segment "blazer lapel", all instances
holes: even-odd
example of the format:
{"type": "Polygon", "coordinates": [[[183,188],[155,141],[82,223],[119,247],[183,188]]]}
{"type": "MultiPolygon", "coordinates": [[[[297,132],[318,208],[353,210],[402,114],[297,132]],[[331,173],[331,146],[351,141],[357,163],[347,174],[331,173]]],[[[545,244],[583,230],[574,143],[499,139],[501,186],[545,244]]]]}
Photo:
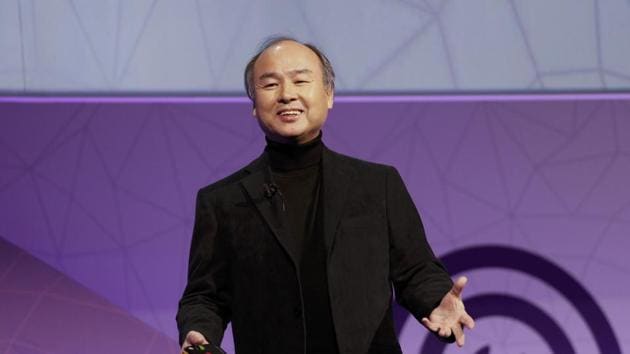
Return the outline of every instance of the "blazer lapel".
{"type": "Polygon", "coordinates": [[[330,256],[334,243],[334,239],[339,222],[343,212],[343,208],[353,179],[353,171],[347,168],[335,153],[325,147],[324,148],[322,159],[323,213],[324,239],[328,258],[330,256]]]}
{"type": "Polygon", "coordinates": [[[289,256],[296,268],[299,266],[296,261],[296,251],[293,243],[288,234],[286,227],[285,214],[282,208],[282,201],[279,200],[279,196],[275,195],[270,198],[265,195],[265,184],[272,183],[271,176],[266,155],[264,154],[245,168],[251,173],[242,179],[241,183],[251,200],[274,235],[289,256]]]}

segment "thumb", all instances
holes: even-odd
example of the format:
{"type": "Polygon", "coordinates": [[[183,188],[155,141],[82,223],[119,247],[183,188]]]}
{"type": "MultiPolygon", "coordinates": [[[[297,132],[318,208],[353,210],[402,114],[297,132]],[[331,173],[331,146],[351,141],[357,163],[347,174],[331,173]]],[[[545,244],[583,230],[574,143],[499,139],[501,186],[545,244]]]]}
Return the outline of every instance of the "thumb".
{"type": "Polygon", "coordinates": [[[453,285],[451,292],[454,296],[461,297],[461,295],[466,284],[467,284],[468,280],[465,276],[460,276],[453,285]]]}
{"type": "Polygon", "coordinates": [[[186,341],[190,343],[191,345],[195,345],[208,344],[208,342],[204,336],[200,333],[196,331],[191,331],[187,334],[186,339],[186,341]]]}

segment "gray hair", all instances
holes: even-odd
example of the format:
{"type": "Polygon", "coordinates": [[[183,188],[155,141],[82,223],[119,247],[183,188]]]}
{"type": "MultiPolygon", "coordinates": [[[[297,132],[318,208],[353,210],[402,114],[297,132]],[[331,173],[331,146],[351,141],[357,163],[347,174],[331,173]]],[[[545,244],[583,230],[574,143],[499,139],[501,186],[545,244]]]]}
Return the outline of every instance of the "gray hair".
{"type": "Polygon", "coordinates": [[[254,102],[255,93],[253,73],[255,63],[262,53],[269,48],[280,42],[287,41],[292,41],[304,45],[313,51],[318,57],[321,64],[323,75],[323,82],[325,87],[332,92],[334,91],[334,86],[335,74],[332,66],[329,60],[323,52],[313,44],[302,42],[288,36],[274,36],[265,40],[260,46],[255,55],[251,58],[246,66],[244,74],[244,83],[246,92],[249,98],[254,102]]]}

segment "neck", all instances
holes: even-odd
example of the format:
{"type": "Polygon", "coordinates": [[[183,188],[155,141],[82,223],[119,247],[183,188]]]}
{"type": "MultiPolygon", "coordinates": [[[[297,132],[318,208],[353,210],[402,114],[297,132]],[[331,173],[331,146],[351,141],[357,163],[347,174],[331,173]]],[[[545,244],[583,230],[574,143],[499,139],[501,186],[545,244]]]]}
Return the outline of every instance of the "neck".
{"type": "Polygon", "coordinates": [[[321,139],[322,133],[320,132],[318,136],[303,144],[291,143],[283,143],[266,138],[267,144],[265,150],[269,158],[272,169],[277,170],[284,170],[284,171],[300,169],[312,166],[318,164],[321,160],[321,156],[323,148],[323,144],[321,139]]]}
{"type": "Polygon", "coordinates": [[[306,136],[290,137],[286,138],[288,137],[270,135],[266,135],[265,138],[268,141],[272,141],[275,143],[291,145],[304,145],[308,144],[313,141],[321,138],[321,130],[319,130],[314,134],[310,134],[306,136]]]}

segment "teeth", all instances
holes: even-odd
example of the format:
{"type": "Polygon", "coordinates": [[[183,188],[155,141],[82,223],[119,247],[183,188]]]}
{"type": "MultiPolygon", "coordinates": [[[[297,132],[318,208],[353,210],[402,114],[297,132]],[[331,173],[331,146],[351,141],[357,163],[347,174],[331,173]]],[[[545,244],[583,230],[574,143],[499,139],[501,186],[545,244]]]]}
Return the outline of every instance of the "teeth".
{"type": "Polygon", "coordinates": [[[288,110],[290,111],[286,111],[280,112],[280,115],[296,115],[300,114],[300,111],[298,110],[288,110]]]}

